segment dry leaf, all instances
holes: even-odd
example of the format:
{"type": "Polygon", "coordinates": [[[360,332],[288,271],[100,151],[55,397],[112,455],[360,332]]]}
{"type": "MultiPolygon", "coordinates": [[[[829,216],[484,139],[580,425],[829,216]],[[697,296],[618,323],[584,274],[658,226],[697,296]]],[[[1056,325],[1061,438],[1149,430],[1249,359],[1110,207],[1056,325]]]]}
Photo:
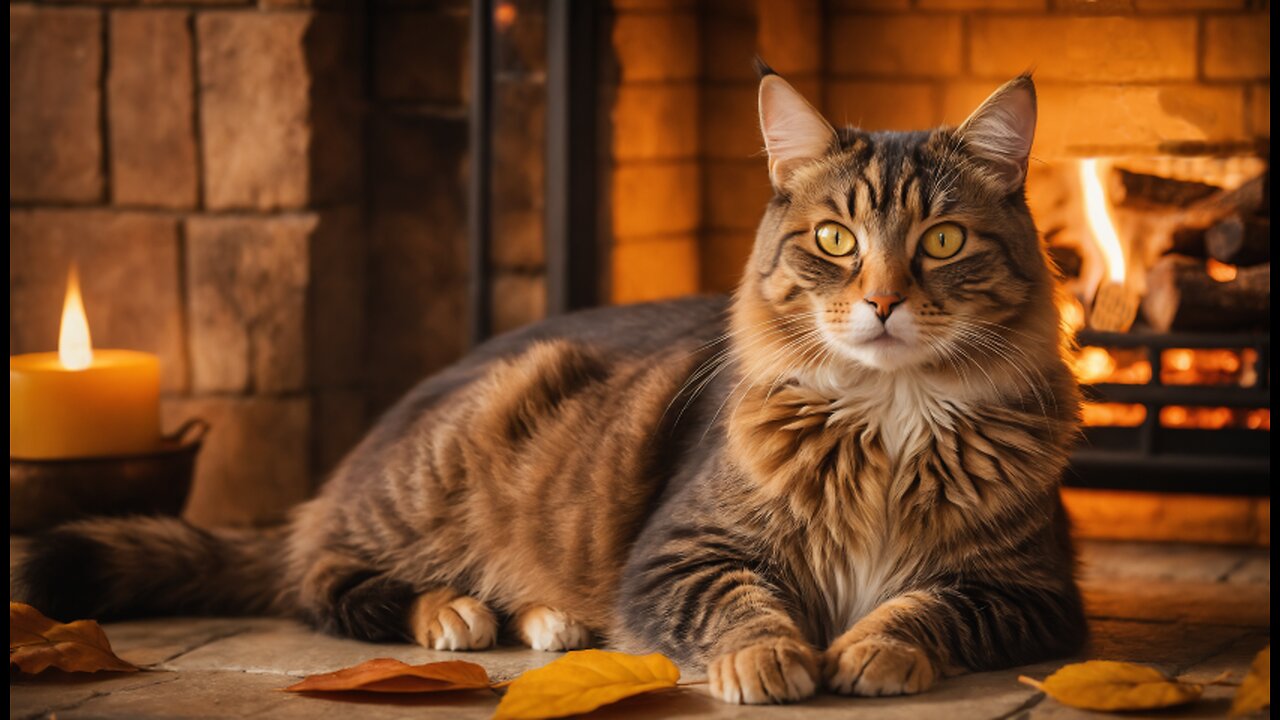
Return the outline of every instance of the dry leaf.
{"type": "Polygon", "coordinates": [[[1131,663],[1098,660],[1064,666],[1041,682],[1021,676],[1020,681],[1038,688],[1065,705],[1091,710],[1118,711],[1154,709],[1184,704],[1198,699],[1204,690],[1202,685],[1178,682],[1153,667],[1131,663]]]}
{"type": "Polygon", "coordinates": [[[139,669],[115,655],[104,632],[95,621],[81,620],[67,624],[59,623],[46,617],[30,605],[10,602],[10,654],[11,666],[16,665],[23,673],[36,674],[52,667],[69,672],[96,672],[101,670],[132,672],[139,669]]]}
{"type": "Polygon", "coordinates": [[[333,672],[309,676],[284,690],[291,692],[330,692],[355,691],[393,693],[426,693],[487,688],[491,683],[484,668],[476,664],[463,661],[444,661],[412,666],[398,660],[379,658],[333,672]]]}
{"type": "Polygon", "coordinates": [[[1233,700],[1230,713],[1232,717],[1252,713],[1269,706],[1269,688],[1270,680],[1269,645],[1258,653],[1237,692],[1233,700]]]}
{"type": "Polygon", "coordinates": [[[527,671],[514,680],[497,708],[494,720],[533,720],[581,714],[638,694],[675,687],[680,677],[679,668],[660,653],[641,656],[598,650],[573,651],[543,667],[527,671]]]}

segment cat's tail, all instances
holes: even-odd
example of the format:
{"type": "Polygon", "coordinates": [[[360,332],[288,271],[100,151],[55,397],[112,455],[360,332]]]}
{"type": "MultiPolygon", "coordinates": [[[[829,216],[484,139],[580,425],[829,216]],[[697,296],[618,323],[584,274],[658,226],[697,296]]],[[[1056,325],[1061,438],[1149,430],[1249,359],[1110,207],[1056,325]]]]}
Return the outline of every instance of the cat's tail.
{"type": "Polygon", "coordinates": [[[86,518],[33,537],[11,572],[11,599],[25,601],[56,620],[69,621],[83,618],[106,619],[175,614],[206,615],[280,614],[283,610],[281,596],[285,554],[283,533],[200,529],[174,517],[86,518]]]}

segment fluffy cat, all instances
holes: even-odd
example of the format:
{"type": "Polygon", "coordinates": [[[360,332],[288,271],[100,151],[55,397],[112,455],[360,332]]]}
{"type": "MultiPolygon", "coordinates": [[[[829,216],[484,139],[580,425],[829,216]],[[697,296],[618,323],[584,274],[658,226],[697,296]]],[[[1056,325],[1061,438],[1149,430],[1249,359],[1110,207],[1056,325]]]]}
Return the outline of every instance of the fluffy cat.
{"type": "Polygon", "coordinates": [[[532,648],[563,651],[599,640],[630,651],[657,651],[708,670],[712,694],[738,704],[795,701],[825,688],[848,695],[919,693],[945,675],[1022,664],[1072,652],[1083,642],[1085,624],[1058,486],[1077,428],[1078,392],[1066,364],[1048,264],[1023,195],[1036,112],[1033,82],[1024,75],[999,88],[961,127],[909,133],[836,130],[783,79],[767,71],[760,82],[760,118],[775,195],[766,209],[743,280],[733,300],[705,298],[596,310],[554,319],[490,341],[458,364],[423,382],[386,415],[283,531],[271,535],[200,530],[173,519],[94,519],[66,525],[38,539],[19,573],[20,595],[61,619],[175,613],[276,613],[297,616],[329,632],[377,641],[410,639],[438,649],[477,650],[493,646],[504,627],[532,648]]]}

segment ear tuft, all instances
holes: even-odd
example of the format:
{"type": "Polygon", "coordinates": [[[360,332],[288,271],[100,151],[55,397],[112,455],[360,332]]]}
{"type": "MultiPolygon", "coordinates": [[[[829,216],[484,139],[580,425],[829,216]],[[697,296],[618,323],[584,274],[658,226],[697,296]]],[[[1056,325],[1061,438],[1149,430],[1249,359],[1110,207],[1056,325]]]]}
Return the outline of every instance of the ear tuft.
{"type": "Polygon", "coordinates": [[[769,161],[770,178],[775,188],[781,188],[796,168],[820,158],[828,152],[837,139],[835,130],[807,100],[778,74],[767,74],[760,80],[759,95],[759,110],[762,132],[769,161]]]}
{"type": "Polygon", "coordinates": [[[1011,192],[1021,187],[1025,179],[1028,159],[1034,136],[1037,115],[1035,87],[1029,74],[1023,74],[1000,87],[969,116],[957,131],[971,152],[988,163],[1002,184],[1011,192]]]}
{"type": "Polygon", "coordinates": [[[767,76],[772,75],[777,75],[776,71],[765,61],[759,55],[755,55],[753,62],[753,66],[757,74],[758,79],[762,79],[767,76]]]}

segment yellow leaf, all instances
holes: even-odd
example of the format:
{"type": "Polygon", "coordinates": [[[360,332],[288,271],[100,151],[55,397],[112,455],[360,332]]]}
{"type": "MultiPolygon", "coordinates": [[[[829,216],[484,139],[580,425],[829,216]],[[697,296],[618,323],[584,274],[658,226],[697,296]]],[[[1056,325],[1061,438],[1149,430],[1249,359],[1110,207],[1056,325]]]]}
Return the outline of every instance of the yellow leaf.
{"type": "Polygon", "coordinates": [[[679,669],[667,658],[659,654],[640,656],[597,650],[573,651],[543,667],[525,672],[512,682],[496,711],[495,720],[536,720],[581,714],[632,696],[656,690],[675,687],[680,677],[679,669]]]}
{"type": "Polygon", "coordinates": [[[1234,717],[1255,712],[1269,706],[1270,702],[1269,697],[1270,672],[1269,665],[1269,645],[1258,653],[1236,694],[1233,700],[1230,715],[1234,717]]]}
{"type": "Polygon", "coordinates": [[[1019,679],[1040,689],[1063,704],[1084,709],[1110,711],[1145,710],[1181,705],[1198,699],[1204,690],[1202,685],[1178,682],[1153,667],[1131,663],[1097,660],[1064,666],[1041,683],[1024,677],[1019,679]]]}
{"type": "Polygon", "coordinates": [[[37,674],[50,667],[69,672],[95,672],[103,670],[133,672],[139,669],[115,655],[104,632],[95,621],[81,620],[67,624],[59,623],[46,617],[30,605],[10,602],[10,662],[27,674],[37,674]]]}
{"type": "Polygon", "coordinates": [[[333,672],[308,676],[299,682],[284,689],[290,692],[332,692],[353,691],[399,693],[425,693],[486,688],[491,684],[484,667],[464,661],[445,661],[412,666],[398,660],[379,658],[333,672]]]}

